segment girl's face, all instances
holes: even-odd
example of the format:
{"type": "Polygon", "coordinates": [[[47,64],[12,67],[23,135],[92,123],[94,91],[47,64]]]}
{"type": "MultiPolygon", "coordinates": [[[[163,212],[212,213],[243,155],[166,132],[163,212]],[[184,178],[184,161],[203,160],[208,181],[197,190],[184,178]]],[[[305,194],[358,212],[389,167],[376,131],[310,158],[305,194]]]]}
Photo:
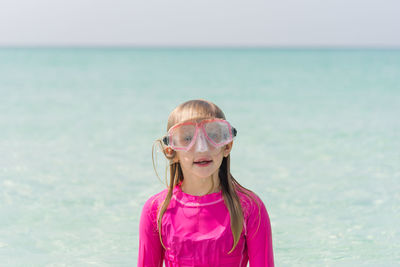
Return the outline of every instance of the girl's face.
{"type": "Polygon", "coordinates": [[[224,146],[216,148],[211,144],[209,142],[202,131],[199,132],[194,145],[187,151],[176,151],[176,160],[179,161],[182,169],[182,171],[185,177],[189,176],[201,178],[205,178],[210,177],[214,175],[218,175],[218,171],[224,157],[228,156],[231,150],[233,142],[231,142],[224,146]]]}

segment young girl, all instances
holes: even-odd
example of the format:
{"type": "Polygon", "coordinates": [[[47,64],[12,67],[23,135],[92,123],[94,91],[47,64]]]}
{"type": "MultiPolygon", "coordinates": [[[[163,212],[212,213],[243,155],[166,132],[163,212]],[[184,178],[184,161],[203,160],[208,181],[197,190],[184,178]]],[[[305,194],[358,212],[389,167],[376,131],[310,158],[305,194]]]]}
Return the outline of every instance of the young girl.
{"type": "Polygon", "coordinates": [[[209,266],[244,267],[250,261],[250,267],[265,267],[274,266],[270,220],[263,202],[256,194],[240,185],[230,174],[230,153],[237,131],[225,119],[224,113],[213,103],[203,100],[192,100],[179,105],[170,115],[168,119],[167,133],[163,138],[158,140],[162,146],[164,154],[170,161],[170,181],[168,188],[149,198],[144,205],[140,218],[138,267],[162,267],[165,260],[165,267],[209,266]]]}

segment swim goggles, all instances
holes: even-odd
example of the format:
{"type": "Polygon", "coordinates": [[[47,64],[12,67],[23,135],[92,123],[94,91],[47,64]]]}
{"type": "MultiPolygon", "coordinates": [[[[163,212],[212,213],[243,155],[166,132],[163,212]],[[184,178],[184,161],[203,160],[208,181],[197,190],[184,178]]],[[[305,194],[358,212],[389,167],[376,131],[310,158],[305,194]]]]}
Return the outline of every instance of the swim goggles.
{"type": "Polygon", "coordinates": [[[185,122],[177,124],[171,127],[166,136],[163,137],[162,140],[165,145],[170,147],[174,150],[179,150],[188,151],[196,142],[197,137],[201,135],[207,139],[215,148],[220,147],[226,144],[230,143],[237,134],[237,130],[229,124],[226,120],[220,119],[209,119],[203,120],[199,123],[195,122],[185,122]]]}

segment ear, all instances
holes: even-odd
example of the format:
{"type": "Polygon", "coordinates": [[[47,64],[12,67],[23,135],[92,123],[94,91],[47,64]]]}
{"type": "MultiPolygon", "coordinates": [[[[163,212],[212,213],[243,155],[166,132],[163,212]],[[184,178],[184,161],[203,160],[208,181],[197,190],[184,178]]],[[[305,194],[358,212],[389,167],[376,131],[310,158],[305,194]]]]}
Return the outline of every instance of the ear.
{"type": "Polygon", "coordinates": [[[165,153],[167,157],[172,157],[174,152],[171,147],[165,147],[164,149],[164,153],[165,153]]]}
{"type": "Polygon", "coordinates": [[[172,148],[168,147],[165,147],[164,150],[164,152],[166,156],[170,161],[171,163],[175,163],[178,162],[177,157],[176,150],[175,152],[172,148]]]}
{"type": "Polygon", "coordinates": [[[223,151],[224,155],[224,157],[227,157],[230,153],[232,149],[233,143],[233,141],[229,142],[231,143],[226,144],[223,151]]]}

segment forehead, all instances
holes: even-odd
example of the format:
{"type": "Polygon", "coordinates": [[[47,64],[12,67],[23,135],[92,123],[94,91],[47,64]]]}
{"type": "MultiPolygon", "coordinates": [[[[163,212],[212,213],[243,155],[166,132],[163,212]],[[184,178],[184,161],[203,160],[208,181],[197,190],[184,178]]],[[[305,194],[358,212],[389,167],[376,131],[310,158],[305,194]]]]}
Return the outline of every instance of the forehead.
{"type": "Polygon", "coordinates": [[[197,118],[193,118],[182,121],[180,123],[192,122],[199,123],[202,121],[207,120],[215,119],[215,117],[195,117],[197,118]]]}

